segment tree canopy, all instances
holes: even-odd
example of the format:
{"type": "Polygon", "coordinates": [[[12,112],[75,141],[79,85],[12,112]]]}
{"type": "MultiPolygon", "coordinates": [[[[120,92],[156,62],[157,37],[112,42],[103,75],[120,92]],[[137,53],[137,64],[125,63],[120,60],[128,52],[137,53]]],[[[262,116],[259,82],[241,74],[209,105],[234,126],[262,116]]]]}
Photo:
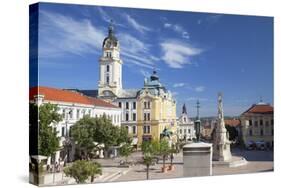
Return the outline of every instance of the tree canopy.
{"type": "Polygon", "coordinates": [[[87,154],[95,149],[98,145],[99,144],[104,144],[104,148],[107,150],[109,147],[113,146],[117,146],[121,144],[122,143],[130,143],[131,141],[126,129],[115,126],[112,124],[110,119],[106,118],[106,116],[103,116],[99,118],[96,118],[88,116],[85,116],[73,125],[71,131],[71,135],[74,139],[79,147],[84,150],[87,154]]]}
{"type": "Polygon", "coordinates": [[[57,113],[58,109],[57,105],[56,105],[48,103],[47,104],[43,104],[39,107],[35,104],[30,104],[30,137],[34,137],[39,139],[37,141],[33,139],[29,141],[34,142],[30,144],[31,148],[31,154],[35,154],[47,156],[50,156],[56,152],[59,148],[59,138],[57,137],[57,133],[54,127],[50,125],[55,124],[62,120],[61,116],[58,112],[57,113]],[[35,147],[39,150],[36,152],[34,147],[35,147]]]}
{"type": "Polygon", "coordinates": [[[91,182],[93,182],[96,175],[99,174],[101,175],[102,173],[101,165],[98,163],[90,161],[82,160],[77,160],[71,165],[73,166],[66,167],[64,170],[64,174],[65,172],[66,176],[72,177],[75,179],[76,183],[85,183],[88,178],[91,177],[91,182]]]}

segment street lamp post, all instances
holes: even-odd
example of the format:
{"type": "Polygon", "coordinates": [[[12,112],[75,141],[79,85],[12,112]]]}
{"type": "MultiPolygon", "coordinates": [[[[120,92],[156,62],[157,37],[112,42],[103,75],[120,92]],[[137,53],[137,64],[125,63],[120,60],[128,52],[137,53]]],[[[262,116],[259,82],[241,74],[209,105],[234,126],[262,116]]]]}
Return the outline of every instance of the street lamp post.
{"type": "Polygon", "coordinates": [[[199,114],[199,110],[200,106],[199,99],[196,104],[197,111],[197,115],[195,123],[196,138],[196,142],[200,142],[200,131],[201,123],[199,114]]]}
{"type": "Polygon", "coordinates": [[[68,114],[69,116],[72,112],[71,109],[68,113],[67,111],[66,118],[66,122],[65,120],[66,126],[66,134],[65,139],[63,144],[64,146],[67,150],[67,162],[70,162],[69,155],[70,151],[69,153],[69,150],[71,146],[71,141],[69,136],[68,123],[68,114]]]}

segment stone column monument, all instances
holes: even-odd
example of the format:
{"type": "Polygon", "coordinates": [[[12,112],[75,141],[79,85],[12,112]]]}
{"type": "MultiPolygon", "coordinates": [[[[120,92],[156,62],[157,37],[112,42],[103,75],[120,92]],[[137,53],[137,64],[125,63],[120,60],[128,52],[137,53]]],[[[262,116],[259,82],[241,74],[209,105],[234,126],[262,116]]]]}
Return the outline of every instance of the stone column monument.
{"type": "Polygon", "coordinates": [[[218,95],[218,115],[217,124],[214,131],[213,138],[213,160],[218,161],[223,161],[221,162],[229,161],[233,158],[232,157],[230,150],[230,143],[224,121],[223,108],[222,99],[222,95],[220,92],[218,95]]]}
{"type": "Polygon", "coordinates": [[[187,143],[183,148],[183,176],[186,177],[204,176],[208,176],[212,175],[212,144],[208,143],[201,142],[200,139],[200,125],[201,123],[199,113],[199,101],[197,101],[197,119],[195,123],[196,137],[196,141],[192,143],[187,143]]]}

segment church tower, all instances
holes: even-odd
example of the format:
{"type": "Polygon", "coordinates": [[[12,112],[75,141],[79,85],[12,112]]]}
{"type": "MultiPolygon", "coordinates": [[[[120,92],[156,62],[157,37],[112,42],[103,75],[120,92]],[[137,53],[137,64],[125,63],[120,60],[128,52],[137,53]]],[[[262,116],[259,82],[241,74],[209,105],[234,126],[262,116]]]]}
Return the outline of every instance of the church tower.
{"type": "Polygon", "coordinates": [[[123,62],[120,58],[120,49],[119,42],[116,37],[114,32],[114,28],[112,22],[111,22],[108,29],[108,36],[104,39],[102,49],[102,56],[100,57],[99,64],[99,69],[100,75],[98,87],[98,97],[106,99],[111,100],[118,96],[118,94],[122,88],[122,66],[123,62]]]}

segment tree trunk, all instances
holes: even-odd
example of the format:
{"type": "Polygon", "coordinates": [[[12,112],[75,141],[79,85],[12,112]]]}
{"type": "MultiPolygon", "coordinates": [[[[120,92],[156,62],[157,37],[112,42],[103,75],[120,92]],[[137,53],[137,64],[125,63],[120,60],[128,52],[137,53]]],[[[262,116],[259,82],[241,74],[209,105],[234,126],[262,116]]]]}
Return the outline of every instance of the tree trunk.
{"type": "Polygon", "coordinates": [[[94,176],[91,176],[91,183],[95,182],[94,181],[94,176]]]}
{"type": "Polygon", "coordinates": [[[146,177],[148,181],[149,177],[149,165],[147,164],[146,172],[147,171],[146,173],[146,177]]]}

